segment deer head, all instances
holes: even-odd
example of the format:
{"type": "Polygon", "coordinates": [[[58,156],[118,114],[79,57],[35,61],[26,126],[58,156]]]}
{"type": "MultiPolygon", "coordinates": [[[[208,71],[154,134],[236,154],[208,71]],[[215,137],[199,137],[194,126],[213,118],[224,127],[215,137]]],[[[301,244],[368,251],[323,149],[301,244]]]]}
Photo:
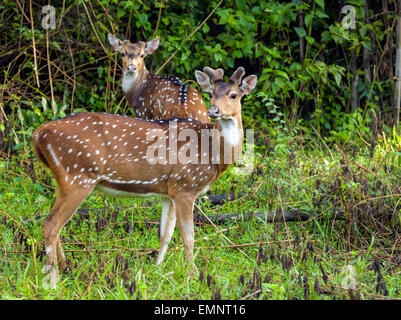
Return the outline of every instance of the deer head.
{"type": "Polygon", "coordinates": [[[122,54],[123,60],[123,75],[135,75],[141,72],[146,69],[144,59],[147,55],[151,54],[158,48],[160,40],[156,38],[151,40],[147,42],[139,41],[135,43],[132,43],[128,40],[122,41],[109,33],[108,38],[110,44],[114,50],[122,54]]]}
{"type": "Polygon", "coordinates": [[[209,117],[219,119],[228,119],[240,117],[241,113],[241,98],[245,95],[250,93],[256,87],[257,77],[254,75],[248,76],[241,81],[241,80],[245,73],[244,67],[239,67],[228,80],[228,82],[224,82],[223,78],[224,72],[221,68],[216,70],[206,66],[203,70],[205,72],[195,71],[196,79],[203,90],[211,95],[211,106],[208,111],[209,117]]]}

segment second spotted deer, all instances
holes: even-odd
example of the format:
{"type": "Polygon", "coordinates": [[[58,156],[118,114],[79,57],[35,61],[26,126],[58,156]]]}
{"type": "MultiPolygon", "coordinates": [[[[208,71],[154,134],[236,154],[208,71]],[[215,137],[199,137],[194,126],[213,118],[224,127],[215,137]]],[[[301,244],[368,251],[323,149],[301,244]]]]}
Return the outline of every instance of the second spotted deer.
{"type": "Polygon", "coordinates": [[[241,115],[241,98],[252,91],[256,84],[257,76],[251,75],[243,79],[245,71],[242,67],[238,68],[227,82],[223,81],[223,69],[216,70],[206,67],[203,72],[196,71],[196,78],[201,87],[211,95],[210,117],[215,118],[215,123],[204,123],[190,119],[146,120],[111,114],[82,112],[44,124],[33,133],[33,143],[35,154],[52,172],[57,184],[57,193],[55,202],[43,224],[43,230],[46,249],[46,270],[50,277],[51,286],[55,287],[59,276],[57,264],[65,268],[65,258],[60,241],[60,231],[86,197],[95,189],[114,196],[131,197],[161,197],[163,201],[160,230],[160,246],[156,264],[162,262],[177,222],[184,245],[186,262],[192,264],[194,241],[193,206],[197,197],[210,187],[210,185],[240,157],[243,143],[243,131],[241,115]]]}
{"type": "Polygon", "coordinates": [[[147,42],[140,41],[132,44],[129,40],[122,41],[110,34],[108,34],[109,41],[114,50],[122,54],[123,59],[122,76],[122,88],[125,96],[129,104],[134,110],[137,116],[141,118],[148,119],[190,118],[204,122],[211,122],[207,114],[207,109],[199,92],[189,85],[181,81],[178,77],[170,76],[160,76],[149,73],[146,67],[144,60],[146,56],[151,54],[159,47],[159,39],[153,39],[147,42]]]}

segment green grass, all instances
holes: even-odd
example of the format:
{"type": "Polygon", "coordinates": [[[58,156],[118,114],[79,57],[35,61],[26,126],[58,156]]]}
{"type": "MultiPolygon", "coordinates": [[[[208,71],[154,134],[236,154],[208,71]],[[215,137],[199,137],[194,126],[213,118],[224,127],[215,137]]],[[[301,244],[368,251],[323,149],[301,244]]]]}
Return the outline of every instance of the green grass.
{"type": "Polygon", "coordinates": [[[0,159],[0,298],[5,299],[261,299],[400,299],[401,279],[401,250],[399,238],[400,191],[398,185],[401,168],[397,142],[393,139],[380,140],[373,158],[369,159],[369,146],[361,145],[344,153],[333,145],[329,151],[318,137],[286,134],[278,134],[273,136],[259,136],[266,148],[257,148],[256,167],[251,175],[240,176],[232,168],[213,185],[210,193],[245,192],[245,196],[229,203],[215,207],[203,200],[198,202],[199,207],[206,215],[299,208],[312,211],[315,216],[305,222],[269,223],[259,218],[234,222],[224,225],[196,225],[195,230],[195,260],[197,273],[188,279],[189,268],[184,261],[184,252],[180,235],[176,229],[162,266],[155,266],[156,252],[159,246],[158,225],[145,222],[160,218],[161,204],[155,199],[115,199],[95,192],[80,206],[88,210],[89,215],[76,213],[63,229],[61,236],[66,255],[71,264],[67,272],[61,274],[57,290],[46,289],[46,278],[42,271],[44,264],[44,250],[41,223],[55,200],[54,183],[49,172],[34,159],[32,172],[31,152],[0,159]],[[344,285],[350,279],[345,266],[352,266],[352,278],[355,282],[355,290],[348,290],[344,285]],[[344,219],[334,219],[335,214],[342,214],[344,219]]]}

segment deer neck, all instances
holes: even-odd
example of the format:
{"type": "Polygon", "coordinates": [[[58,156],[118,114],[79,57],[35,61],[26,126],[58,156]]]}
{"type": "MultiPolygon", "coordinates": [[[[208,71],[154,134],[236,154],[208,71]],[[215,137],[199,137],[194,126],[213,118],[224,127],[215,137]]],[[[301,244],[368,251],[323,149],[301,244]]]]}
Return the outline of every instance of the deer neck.
{"type": "Polygon", "coordinates": [[[235,161],[239,159],[242,153],[243,137],[244,136],[243,132],[242,119],[240,115],[227,118],[222,118],[215,121],[215,130],[216,128],[220,137],[220,142],[219,149],[220,159],[219,168],[220,174],[227,170],[235,161]]]}
{"type": "Polygon", "coordinates": [[[141,94],[149,77],[149,73],[144,65],[144,67],[138,73],[131,75],[124,72],[123,77],[122,84],[122,88],[125,96],[128,102],[131,106],[135,104],[136,100],[141,94]]]}

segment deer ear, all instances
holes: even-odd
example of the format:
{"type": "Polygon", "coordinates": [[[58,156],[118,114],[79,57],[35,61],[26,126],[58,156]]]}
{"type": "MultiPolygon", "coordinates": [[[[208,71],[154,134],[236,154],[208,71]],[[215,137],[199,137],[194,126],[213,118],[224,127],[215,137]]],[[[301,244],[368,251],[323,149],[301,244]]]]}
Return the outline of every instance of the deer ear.
{"type": "Polygon", "coordinates": [[[146,43],[145,52],[147,54],[151,54],[158,48],[160,41],[158,38],[150,40],[146,43]]]}
{"type": "Polygon", "coordinates": [[[248,94],[255,88],[257,81],[257,76],[253,75],[249,75],[251,76],[248,76],[242,80],[242,83],[240,87],[242,94],[248,94]]]}
{"type": "Polygon", "coordinates": [[[196,79],[198,83],[205,92],[212,93],[212,87],[209,76],[206,74],[200,71],[196,70],[195,73],[196,79]]]}
{"type": "Polygon", "coordinates": [[[108,39],[110,44],[116,52],[121,52],[122,48],[121,44],[121,40],[119,40],[116,36],[115,38],[112,34],[108,33],[108,39]]]}

